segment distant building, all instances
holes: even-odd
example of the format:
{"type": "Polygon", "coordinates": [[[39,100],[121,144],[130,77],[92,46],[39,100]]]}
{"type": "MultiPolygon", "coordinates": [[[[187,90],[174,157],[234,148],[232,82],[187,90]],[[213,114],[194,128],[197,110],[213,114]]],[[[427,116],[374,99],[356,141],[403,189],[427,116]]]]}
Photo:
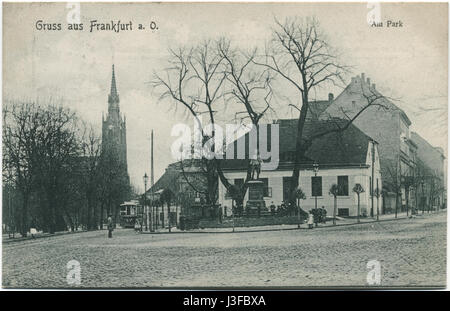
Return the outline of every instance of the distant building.
{"type": "MultiPolygon", "coordinates": [[[[361,215],[370,215],[370,184],[372,179],[382,189],[382,183],[379,164],[378,149],[378,144],[356,127],[351,124],[346,130],[328,134],[321,138],[314,140],[312,146],[308,149],[302,162],[299,180],[299,185],[307,197],[300,202],[302,209],[306,211],[316,207],[316,195],[318,208],[325,207],[328,215],[333,215],[334,199],[329,193],[329,188],[336,183],[340,189],[337,214],[341,216],[357,216],[357,194],[351,190],[359,183],[365,191],[360,196],[361,215]],[[313,169],[314,162],[320,166],[316,177],[313,169]],[[375,164],[372,177],[372,150],[375,150],[373,160],[375,164]]],[[[273,203],[278,206],[288,201],[295,155],[295,138],[298,120],[276,120],[279,125],[280,159],[278,169],[271,171],[264,171],[260,172],[260,179],[265,183],[264,198],[267,207],[273,203]]],[[[226,176],[232,184],[241,184],[245,181],[248,160],[223,160],[222,167],[226,176]]],[[[335,119],[324,121],[306,121],[304,130],[306,137],[312,133],[335,128],[344,125],[344,120],[335,119]]],[[[232,199],[223,184],[219,182],[219,202],[223,207],[227,206],[229,211],[232,204],[232,199]]],[[[373,215],[376,215],[377,200],[375,199],[373,215]]],[[[379,197],[378,205],[380,212],[383,204],[379,197]]],[[[238,139],[245,139],[248,146],[248,134],[238,139]]],[[[243,202],[248,201],[248,190],[243,202]]]]}
{"type": "Polygon", "coordinates": [[[418,205],[419,209],[424,205],[435,208],[442,205],[446,200],[446,181],[444,167],[444,162],[445,158],[443,149],[439,147],[435,147],[430,144],[417,133],[413,132],[411,134],[411,138],[418,147],[417,155],[419,160],[424,164],[424,173],[422,171],[423,183],[418,190],[418,194],[421,199],[418,205]]]}
{"type": "MultiPolygon", "coordinates": [[[[321,114],[320,119],[325,120],[331,117],[337,117],[345,119],[352,118],[370,103],[374,105],[364,110],[354,121],[353,124],[379,143],[379,148],[381,171],[384,184],[384,200],[386,210],[395,210],[396,198],[395,191],[396,185],[400,184],[401,176],[409,176],[413,175],[417,150],[417,146],[411,138],[409,129],[411,122],[406,113],[392,102],[389,98],[383,96],[376,88],[375,84],[371,84],[370,78],[366,78],[363,72],[362,74],[352,78],[350,84],[334,99],[332,104],[321,114]]],[[[406,203],[406,193],[404,187],[401,187],[401,201],[403,208],[406,203]]],[[[410,204],[415,205],[413,193],[410,192],[410,204]]]]}
{"type": "Polygon", "coordinates": [[[156,228],[169,225],[167,220],[169,216],[167,206],[168,200],[164,198],[164,193],[169,193],[171,209],[172,225],[178,224],[180,215],[185,209],[197,204],[205,203],[204,196],[200,191],[206,190],[206,179],[203,172],[198,164],[198,161],[193,160],[181,161],[170,164],[162,175],[151,188],[146,191],[146,196],[148,200],[155,208],[155,217],[154,221],[156,228]]]}
{"type": "Polygon", "coordinates": [[[114,65],[112,67],[112,75],[110,93],[108,96],[108,111],[106,118],[102,115],[102,141],[101,158],[105,168],[108,168],[109,181],[108,184],[108,213],[114,212],[116,218],[117,217],[120,204],[129,199],[129,195],[130,183],[127,166],[126,120],[125,117],[120,113],[119,96],[116,85],[114,65]]]}
{"type": "Polygon", "coordinates": [[[323,112],[333,103],[334,99],[334,94],[330,93],[328,95],[328,100],[320,100],[310,101],[309,106],[309,110],[306,119],[310,121],[313,120],[318,120],[323,112]]]}
{"type": "Polygon", "coordinates": [[[114,67],[114,64],[112,67],[112,76],[110,92],[108,96],[108,112],[105,119],[102,115],[102,153],[111,153],[117,156],[121,168],[124,169],[126,174],[128,175],[127,164],[127,154],[126,131],[126,117],[120,113],[120,105],[119,95],[117,91],[114,67]]]}

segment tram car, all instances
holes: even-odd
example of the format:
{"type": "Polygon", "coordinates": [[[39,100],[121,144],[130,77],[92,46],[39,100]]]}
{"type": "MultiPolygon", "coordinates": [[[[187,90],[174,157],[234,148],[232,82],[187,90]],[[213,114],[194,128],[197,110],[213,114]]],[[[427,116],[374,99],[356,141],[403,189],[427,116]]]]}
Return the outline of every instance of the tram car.
{"type": "Polygon", "coordinates": [[[142,217],[142,208],[137,201],[131,201],[127,202],[124,202],[124,203],[120,205],[120,226],[123,228],[134,228],[134,227],[136,220],[142,217]]]}

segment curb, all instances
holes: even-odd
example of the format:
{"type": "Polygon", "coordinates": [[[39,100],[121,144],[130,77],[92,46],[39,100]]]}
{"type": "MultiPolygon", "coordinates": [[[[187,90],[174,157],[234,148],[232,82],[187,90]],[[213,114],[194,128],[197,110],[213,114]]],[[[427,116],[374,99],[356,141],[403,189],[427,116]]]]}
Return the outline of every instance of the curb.
{"type": "MultiPolygon", "coordinates": [[[[166,232],[141,232],[141,234],[207,234],[205,233],[212,234],[221,234],[244,233],[261,232],[278,231],[301,230],[312,230],[303,226],[299,228],[287,228],[265,229],[259,229],[240,231],[236,230],[234,231],[188,231],[166,232]]],[[[356,223],[358,222],[353,223],[332,225],[330,226],[314,227],[314,229],[323,229],[340,227],[358,225],[370,224],[383,222],[403,220],[411,219],[408,217],[399,217],[397,218],[388,219],[380,220],[373,220],[364,222],[356,223]]]]}
{"type": "Polygon", "coordinates": [[[83,233],[88,232],[92,232],[94,231],[90,231],[82,230],[84,231],[68,232],[64,232],[52,234],[48,234],[38,235],[33,238],[30,236],[17,238],[9,239],[11,238],[2,239],[2,244],[7,244],[16,242],[31,241],[32,241],[36,239],[48,238],[60,236],[65,235],[83,233]]]}

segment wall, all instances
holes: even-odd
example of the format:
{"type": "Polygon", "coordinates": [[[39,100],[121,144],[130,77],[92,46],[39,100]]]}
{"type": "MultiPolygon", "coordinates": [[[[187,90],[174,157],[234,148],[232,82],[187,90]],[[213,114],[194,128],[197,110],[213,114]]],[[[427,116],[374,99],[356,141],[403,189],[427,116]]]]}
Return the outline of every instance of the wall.
{"type": "MultiPolygon", "coordinates": [[[[381,99],[375,103],[382,103],[390,108],[386,110],[378,106],[374,106],[367,109],[358,116],[353,123],[356,126],[366,134],[375,140],[379,143],[379,151],[384,179],[390,177],[386,172],[385,167],[391,163],[397,161],[400,147],[400,136],[401,132],[400,127],[404,120],[400,117],[401,113],[394,104],[381,99]]],[[[362,94],[369,95],[377,92],[374,85],[370,85],[365,77],[355,76],[347,87],[334,101],[322,115],[320,119],[326,119],[331,116],[335,117],[346,118],[342,110],[344,110],[346,115],[352,117],[362,109],[369,102],[362,94]]]]}
{"type": "MultiPolygon", "coordinates": [[[[328,193],[332,184],[337,182],[337,176],[345,175],[349,177],[349,196],[338,196],[338,208],[349,208],[349,216],[356,216],[357,212],[357,195],[352,190],[356,183],[360,183],[366,191],[360,195],[360,201],[361,211],[366,210],[369,215],[371,206],[370,193],[369,178],[372,172],[370,167],[371,163],[371,155],[368,151],[367,161],[368,167],[357,168],[319,169],[317,176],[322,176],[322,196],[317,198],[317,207],[325,206],[328,215],[333,215],[334,197],[328,193]]],[[[290,177],[293,171],[287,170],[283,171],[279,170],[273,171],[262,171],[259,178],[268,178],[268,186],[272,188],[272,197],[264,198],[267,208],[273,201],[276,206],[281,205],[283,198],[283,177],[290,177]]],[[[311,170],[304,170],[300,172],[300,180],[299,184],[307,198],[300,202],[301,208],[307,211],[315,207],[315,199],[312,195],[311,190],[311,178],[315,173],[311,170]]],[[[223,207],[227,206],[228,215],[231,215],[232,200],[225,198],[226,189],[219,181],[219,202],[223,207]]],[[[245,172],[226,172],[225,175],[233,184],[235,178],[245,178],[245,172]]],[[[375,155],[376,159],[375,170],[375,180],[379,178],[379,187],[382,188],[380,169],[377,152],[377,147],[375,155]]],[[[379,197],[379,210],[381,213],[382,207],[382,199],[379,197]]],[[[374,197],[374,215],[376,215],[376,205],[377,201],[374,197]]],[[[248,191],[243,201],[248,201],[248,191]]]]}

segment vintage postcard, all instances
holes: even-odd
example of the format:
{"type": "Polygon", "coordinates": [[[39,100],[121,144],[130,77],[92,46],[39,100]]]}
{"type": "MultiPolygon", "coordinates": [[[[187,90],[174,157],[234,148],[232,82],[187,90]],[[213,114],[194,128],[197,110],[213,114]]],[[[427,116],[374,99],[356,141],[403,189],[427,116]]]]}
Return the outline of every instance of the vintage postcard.
{"type": "MultiPolygon", "coordinates": [[[[329,3],[295,2],[279,3],[237,2],[185,3],[3,2],[2,141],[2,287],[6,289],[37,288],[215,288],[305,289],[310,288],[445,288],[447,272],[448,8],[448,3],[391,3],[379,2],[329,3]]],[[[217,303],[239,305],[245,302],[204,300],[190,295],[184,305],[213,307],[217,303]]],[[[264,296],[258,296],[248,303],[264,304],[264,296]]]]}

